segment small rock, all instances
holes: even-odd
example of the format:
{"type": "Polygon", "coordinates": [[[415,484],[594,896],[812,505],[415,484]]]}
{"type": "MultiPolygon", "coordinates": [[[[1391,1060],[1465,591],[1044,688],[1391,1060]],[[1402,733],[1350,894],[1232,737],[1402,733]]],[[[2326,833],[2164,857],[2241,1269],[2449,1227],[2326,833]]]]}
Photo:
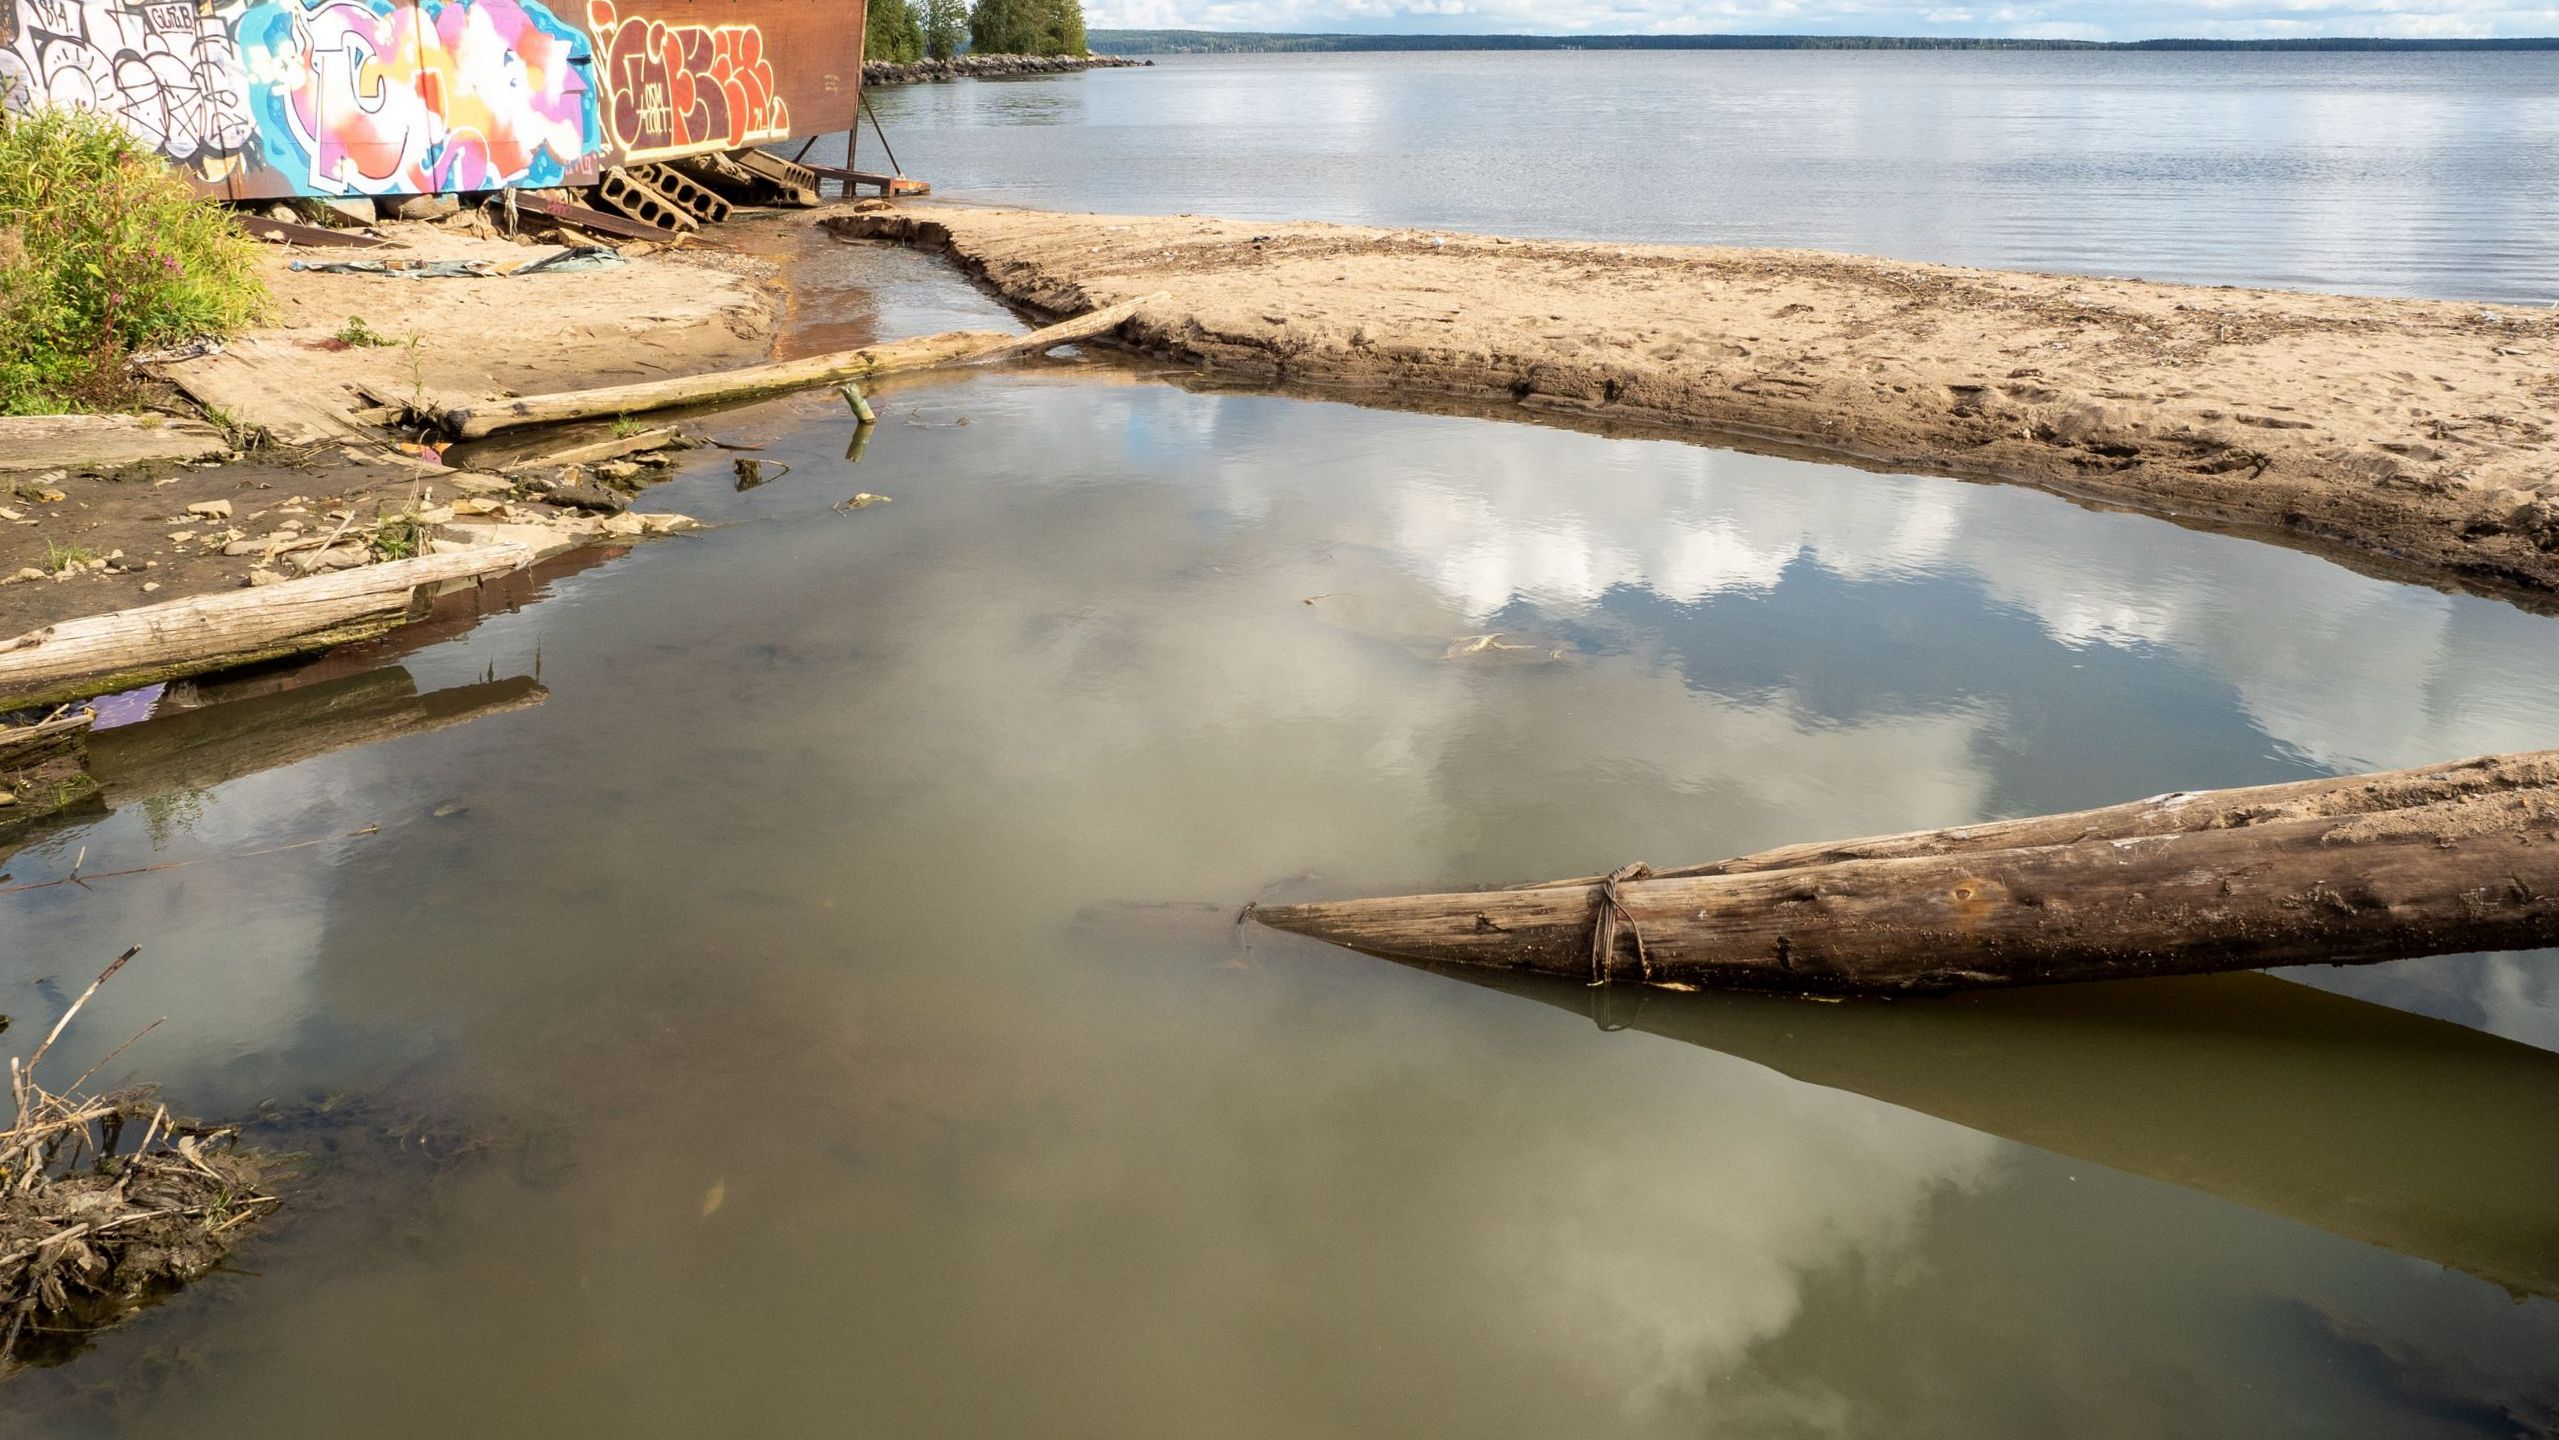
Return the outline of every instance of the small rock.
{"type": "Polygon", "coordinates": [[[559,484],[542,497],[550,504],[610,514],[618,514],[628,508],[629,499],[618,492],[591,482],[559,484]]]}
{"type": "Polygon", "coordinates": [[[372,202],[377,217],[386,220],[432,220],[455,214],[460,209],[458,199],[451,195],[406,195],[378,197],[372,202]]]}
{"type": "Polygon", "coordinates": [[[6,791],[0,791],[0,807],[15,806],[18,802],[17,798],[13,793],[6,791]]]}
{"type": "Polygon", "coordinates": [[[637,536],[648,533],[648,527],[640,517],[626,513],[606,516],[597,527],[605,534],[619,536],[637,536]]]}
{"type": "Polygon", "coordinates": [[[227,498],[191,503],[185,507],[186,513],[216,519],[228,519],[234,514],[232,502],[227,498]]]}
{"type": "Polygon", "coordinates": [[[46,572],[36,567],[23,567],[1,583],[15,583],[46,578],[46,572]]]}
{"type": "Polygon", "coordinates": [[[639,522],[647,534],[656,535],[674,533],[700,528],[700,522],[692,517],[677,513],[647,513],[633,512],[627,517],[639,522]]]}
{"type": "Polygon", "coordinates": [[[248,576],[248,584],[252,587],[261,587],[281,582],[288,578],[279,572],[261,567],[252,569],[248,576]]]}
{"type": "Polygon", "coordinates": [[[146,581],[141,588],[144,593],[152,593],[163,587],[157,582],[146,581]]]}

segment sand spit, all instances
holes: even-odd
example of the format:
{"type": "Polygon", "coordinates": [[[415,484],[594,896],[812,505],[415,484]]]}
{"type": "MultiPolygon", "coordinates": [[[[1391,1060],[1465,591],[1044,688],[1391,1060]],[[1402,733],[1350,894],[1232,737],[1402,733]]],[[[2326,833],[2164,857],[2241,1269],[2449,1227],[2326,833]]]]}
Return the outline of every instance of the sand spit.
{"type": "Polygon", "coordinates": [[[825,220],[835,234],[941,247],[1012,302],[1061,314],[1165,290],[1123,333],[1142,348],[1222,373],[1387,401],[1424,396],[1685,429],[1743,443],[1807,448],[1885,469],[2012,481],[2308,546],[2377,573],[2498,591],[2559,589],[2559,311],[1976,270],[1796,251],[1533,241],[1322,224],[1078,215],[912,203],[825,220]]]}

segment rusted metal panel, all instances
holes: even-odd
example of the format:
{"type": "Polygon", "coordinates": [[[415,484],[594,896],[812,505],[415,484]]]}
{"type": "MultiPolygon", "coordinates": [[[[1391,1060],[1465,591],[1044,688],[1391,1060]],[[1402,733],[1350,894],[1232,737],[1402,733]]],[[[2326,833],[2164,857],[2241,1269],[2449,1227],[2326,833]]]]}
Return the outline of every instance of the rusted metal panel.
{"type": "Polygon", "coordinates": [[[662,227],[574,204],[541,197],[527,196],[519,199],[518,206],[523,213],[541,215],[594,233],[629,239],[662,240],[670,238],[672,232],[662,227]]]}
{"type": "Polygon", "coordinates": [[[850,129],[858,112],[863,7],[806,0],[0,0],[0,89],[13,107],[47,103],[105,110],[206,189],[235,198],[298,195],[349,197],[591,184],[604,168],[850,129]]]}

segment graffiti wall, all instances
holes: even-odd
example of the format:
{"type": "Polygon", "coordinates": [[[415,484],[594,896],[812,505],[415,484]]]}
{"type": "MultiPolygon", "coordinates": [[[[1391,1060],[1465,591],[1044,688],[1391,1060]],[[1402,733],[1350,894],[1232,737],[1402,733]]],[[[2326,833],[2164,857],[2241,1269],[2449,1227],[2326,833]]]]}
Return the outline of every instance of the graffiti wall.
{"type": "Polygon", "coordinates": [[[205,187],[240,198],[281,195],[360,196],[590,183],[601,168],[850,129],[858,103],[862,6],[775,0],[770,15],[731,0],[582,0],[584,13],[564,17],[540,0],[0,0],[0,104],[73,106],[106,112],[205,187]]]}

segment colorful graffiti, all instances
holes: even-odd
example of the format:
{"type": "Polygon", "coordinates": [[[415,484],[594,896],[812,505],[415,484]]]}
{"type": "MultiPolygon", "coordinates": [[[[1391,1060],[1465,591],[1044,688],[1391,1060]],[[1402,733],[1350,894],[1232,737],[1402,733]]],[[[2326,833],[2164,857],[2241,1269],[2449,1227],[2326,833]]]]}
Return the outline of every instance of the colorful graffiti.
{"type": "Polygon", "coordinates": [[[200,12],[190,0],[0,0],[0,99],[13,106],[46,103],[110,112],[147,145],[208,179],[227,174],[256,142],[256,129],[243,108],[243,84],[228,28],[219,16],[200,12]]]}
{"type": "Polygon", "coordinates": [[[858,101],[861,13],[817,0],[758,0],[759,19],[735,20],[740,0],[647,0],[649,15],[622,15],[615,0],[584,0],[583,28],[545,8],[546,0],[0,0],[0,105],[67,105],[109,114],[207,188],[239,198],[281,195],[356,196],[588,184],[604,166],[769,143],[792,134],[794,109],[828,129],[850,128],[858,101]]]}
{"type": "Polygon", "coordinates": [[[602,85],[609,98],[611,137],[624,159],[639,161],[698,151],[732,149],[785,137],[790,133],[789,107],[778,91],[761,28],[753,24],[678,24],[618,14],[613,0],[587,0],[589,28],[603,54],[602,85]]]}
{"type": "Polygon", "coordinates": [[[386,0],[263,0],[243,11],[233,33],[268,165],[289,172],[301,194],[422,193],[563,184],[571,168],[601,145],[598,107],[584,73],[592,61],[585,35],[552,17],[536,0],[450,0],[446,3],[392,3],[386,0]]]}

